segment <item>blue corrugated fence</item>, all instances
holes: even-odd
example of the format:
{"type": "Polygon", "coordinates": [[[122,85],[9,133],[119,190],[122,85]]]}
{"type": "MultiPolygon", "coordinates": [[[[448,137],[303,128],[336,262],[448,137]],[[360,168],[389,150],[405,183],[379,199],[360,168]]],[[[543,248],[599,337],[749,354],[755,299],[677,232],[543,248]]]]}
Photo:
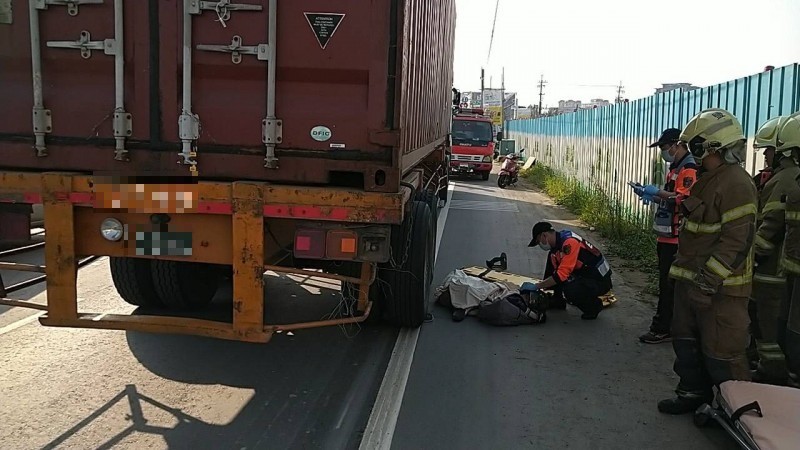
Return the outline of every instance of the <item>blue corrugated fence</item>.
{"type": "MultiPolygon", "coordinates": [[[[643,220],[650,212],[640,204],[627,185],[629,180],[659,184],[663,183],[664,166],[658,149],[648,149],[647,145],[657,139],[663,129],[671,127],[682,128],[691,117],[706,108],[723,108],[731,112],[740,120],[749,139],[748,148],[759,126],[772,117],[800,111],[800,64],[794,64],[751,76],[687,92],[672,91],[629,102],[606,107],[539,119],[508,121],[505,127],[508,137],[517,141],[517,148],[526,148],[526,156],[535,156],[540,162],[585,185],[599,189],[628,206],[643,220]]],[[[752,174],[761,168],[763,157],[749,150],[746,167],[752,174]]]]}

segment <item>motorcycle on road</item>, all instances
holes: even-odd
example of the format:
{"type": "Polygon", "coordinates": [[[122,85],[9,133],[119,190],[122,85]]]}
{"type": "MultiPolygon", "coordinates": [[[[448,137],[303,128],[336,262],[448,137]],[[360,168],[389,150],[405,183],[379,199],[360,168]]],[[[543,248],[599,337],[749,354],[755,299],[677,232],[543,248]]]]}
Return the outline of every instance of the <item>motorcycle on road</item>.
{"type": "Polygon", "coordinates": [[[514,186],[517,182],[519,173],[518,156],[515,154],[510,154],[506,156],[505,155],[498,178],[498,188],[504,189],[510,186],[514,186]]]}

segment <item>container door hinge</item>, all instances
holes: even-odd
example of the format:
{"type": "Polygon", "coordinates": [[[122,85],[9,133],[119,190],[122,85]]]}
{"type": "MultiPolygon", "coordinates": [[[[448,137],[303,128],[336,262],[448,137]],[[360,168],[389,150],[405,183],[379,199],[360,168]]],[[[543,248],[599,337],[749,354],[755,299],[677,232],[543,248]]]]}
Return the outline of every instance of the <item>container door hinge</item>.
{"type": "Polygon", "coordinates": [[[262,11],[262,6],[255,4],[236,4],[230,3],[230,0],[210,1],[190,0],[188,10],[190,14],[198,15],[207,10],[210,11],[214,11],[218,17],[217,21],[225,28],[227,27],[227,22],[230,18],[232,11],[262,11]]]}
{"type": "Polygon", "coordinates": [[[119,111],[115,111],[113,119],[113,130],[116,143],[115,154],[114,159],[118,161],[129,161],[129,152],[125,146],[126,139],[132,135],[132,115],[123,110],[119,111]]]}
{"type": "Polygon", "coordinates": [[[271,144],[276,145],[282,143],[282,120],[273,118],[267,118],[262,121],[262,142],[265,144],[271,144]]]}
{"type": "Polygon", "coordinates": [[[104,3],[104,0],[33,0],[37,9],[42,10],[47,10],[49,6],[67,6],[67,11],[70,16],[77,16],[79,11],[79,5],[86,5],[93,4],[98,5],[104,3]]]}
{"type": "MultiPolygon", "coordinates": [[[[52,115],[50,110],[48,109],[34,107],[33,112],[33,123],[34,135],[38,137],[43,136],[52,132],[52,115]]],[[[35,147],[37,157],[43,157],[48,156],[47,149],[42,138],[41,145],[37,143],[35,147]]],[[[37,138],[37,142],[41,140],[37,138]]]]}
{"type": "MultiPolygon", "coordinates": [[[[274,149],[277,145],[282,143],[282,120],[275,118],[265,118],[262,122],[262,141],[266,146],[274,149]]],[[[278,167],[278,159],[272,154],[265,157],[264,168],[277,169],[278,167]]]]}
{"type": "Polygon", "coordinates": [[[178,154],[181,158],[177,163],[191,166],[189,170],[193,173],[196,172],[197,161],[196,160],[197,153],[194,147],[194,141],[199,140],[201,126],[199,116],[195,114],[189,114],[185,112],[179,117],[179,135],[182,142],[182,151],[178,154]]]}
{"type": "Polygon", "coordinates": [[[240,64],[242,55],[256,55],[258,60],[267,61],[269,60],[269,46],[266,44],[258,44],[254,46],[243,46],[241,37],[237,35],[233,36],[231,45],[211,45],[201,44],[196,46],[197,50],[202,50],[215,52],[230,53],[233,64],[240,64]]]}
{"type": "Polygon", "coordinates": [[[115,55],[118,49],[116,41],[113,39],[106,39],[102,41],[91,41],[91,36],[89,32],[85,30],[81,31],[79,39],[75,41],[47,41],[47,48],[79,49],[81,52],[81,56],[85,59],[90,59],[92,50],[103,50],[106,55],[115,55]]]}

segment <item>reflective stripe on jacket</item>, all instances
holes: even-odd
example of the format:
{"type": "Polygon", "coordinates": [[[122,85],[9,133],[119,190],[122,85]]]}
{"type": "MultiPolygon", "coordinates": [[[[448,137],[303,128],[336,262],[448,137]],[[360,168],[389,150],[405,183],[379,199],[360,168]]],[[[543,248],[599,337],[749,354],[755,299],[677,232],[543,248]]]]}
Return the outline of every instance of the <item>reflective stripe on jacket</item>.
{"type": "Polygon", "coordinates": [[[552,276],[558,285],[568,281],[575,276],[584,276],[594,278],[601,278],[610,272],[610,267],[599,249],[578,235],[568,230],[556,233],[556,247],[549,252],[548,271],[547,276],[552,276]]]}
{"type": "Polygon", "coordinates": [[[786,230],[785,216],[787,195],[799,188],[795,180],[800,174],[800,169],[791,158],[783,158],[778,167],[773,170],[772,174],[759,193],[759,212],[757,220],[757,229],[754,242],[755,246],[754,250],[758,264],[755,268],[754,281],[767,284],[784,284],[786,280],[782,262],[783,256],[783,247],[786,230]]]}
{"type": "Polygon", "coordinates": [[[755,236],[757,208],[757,194],[756,187],[749,174],[738,165],[724,165],[702,174],[692,188],[691,196],[685,199],[682,205],[684,220],[679,239],[679,249],[670,272],[672,278],[690,281],[704,290],[718,292],[726,296],[747,297],[751,294],[753,271],[753,243],[755,236]]]}
{"type": "Polygon", "coordinates": [[[785,223],[786,227],[782,263],[785,271],[790,274],[800,277],[800,176],[795,178],[794,183],[786,197],[785,223]]]}
{"type": "Polygon", "coordinates": [[[664,215],[669,217],[669,229],[665,226],[660,226],[657,222],[654,226],[655,231],[659,234],[657,238],[658,242],[677,244],[680,226],[682,217],[681,212],[681,205],[685,198],[689,197],[691,188],[697,180],[697,165],[692,155],[688,152],[681,160],[671,163],[664,187],[665,192],[674,192],[676,196],[667,200],[662,200],[657,214],[663,211],[664,215]]]}

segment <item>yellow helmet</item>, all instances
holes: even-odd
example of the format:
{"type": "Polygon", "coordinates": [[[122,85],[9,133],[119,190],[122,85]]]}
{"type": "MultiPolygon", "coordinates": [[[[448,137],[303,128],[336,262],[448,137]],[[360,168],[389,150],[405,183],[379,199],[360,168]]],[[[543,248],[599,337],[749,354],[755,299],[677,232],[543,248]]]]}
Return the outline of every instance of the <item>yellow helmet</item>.
{"type": "Polygon", "coordinates": [[[800,151],[800,112],[789,116],[777,134],[776,143],[776,149],[780,152],[800,151]]]}
{"type": "Polygon", "coordinates": [[[790,118],[789,116],[780,116],[771,119],[766,122],[760,127],[756,133],[753,146],[756,149],[765,149],[770,147],[777,148],[777,140],[779,132],[790,118]]]}
{"type": "Polygon", "coordinates": [[[712,108],[702,111],[690,120],[681,133],[680,140],[687,143],[690,151],[696,158],[701,159],[709,153],[722,151],[737,144],[742,145],[746,141],[741,124],[731,113],[723,109],[712,108]]]}

